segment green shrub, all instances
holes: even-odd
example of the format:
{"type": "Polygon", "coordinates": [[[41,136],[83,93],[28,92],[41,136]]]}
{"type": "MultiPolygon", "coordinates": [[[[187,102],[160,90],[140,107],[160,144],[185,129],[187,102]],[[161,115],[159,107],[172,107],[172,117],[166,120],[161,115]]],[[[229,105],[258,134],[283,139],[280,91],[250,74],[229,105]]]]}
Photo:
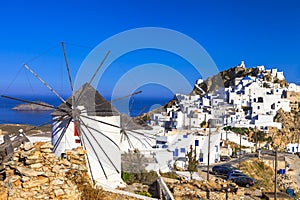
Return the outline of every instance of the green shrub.
{"type": "Polygon", "coordinates": [[[179,179],[179,178],[176,174],[175,172],[168,172],[164,173],[160,172],[160,175],[163,177],[174,179],[180,180],[179,179]]]}
{"type": "Polygon", "coordinates": [[[145,171],[136,173],[122,172],[121,176],[123,180],[124,181],[128,184],[137,183],[141,183],[146,185],[150,185],[152,184],[157,180],[158,176],[156,172],[152,170],[149,172],[145,171]]]}
{"type": "Polygon", "coordinates": [[[147,191],[139,191],[141,192],[137,192],[136,194],[143,195],[143,196],[152,197],[152,195],[147,191]]]}
{"type": "Polygon", "coordinates": [[[131,174],[127,172],[122,172],[121,175],[123,181],[127,183],[130,182],[131,178],[131,174]]]}

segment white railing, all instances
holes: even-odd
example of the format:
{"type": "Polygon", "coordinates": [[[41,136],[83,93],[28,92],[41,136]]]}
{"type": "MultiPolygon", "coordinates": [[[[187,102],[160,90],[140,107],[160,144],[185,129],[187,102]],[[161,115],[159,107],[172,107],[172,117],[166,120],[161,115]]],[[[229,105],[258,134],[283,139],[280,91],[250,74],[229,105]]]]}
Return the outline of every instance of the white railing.
{"type": "Polygon", "coordinates": [[[175,200],[172,194],[166,184],[163,179],[159,173],[158,171],[157,175],[158,173],[158,177],[157,181],[158,183],[161,196],[161,199],[168,200],[175,200]]]}

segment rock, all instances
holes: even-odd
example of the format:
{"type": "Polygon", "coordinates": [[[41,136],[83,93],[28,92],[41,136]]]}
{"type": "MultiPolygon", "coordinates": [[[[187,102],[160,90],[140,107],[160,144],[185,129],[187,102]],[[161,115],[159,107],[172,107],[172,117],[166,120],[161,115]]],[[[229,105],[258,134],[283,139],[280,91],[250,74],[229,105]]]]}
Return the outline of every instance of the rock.
{"type": "Polygon", "coordinates": [[[81,163],[82,165],[82,161],[80,160],[74,159],[70,159],[69,161],[74,164],[80,165],[81,163]]]}
{"type": "Polygon", "coordinates": [[[61,160],[57,163],[60,164],[64,165],[68,167],[72,165],[71,164],[68,160],[62,159],[64,160],[61,160]]]}
{"type": "Polygon", "coordinates": [[[25,162],[25,164],[29,165],[37,163],[39,163],[44,162],[40,159],[34,160],[32,159],[28,160],[28,158],[25,162]]]}
{"type": "Polygon", "coordinates": [[[43,166],[43,164],[41,163],[36,163],[29,165],[30,168],[35,169],[42,168],[43,166]]]}
{"type": "Polygon", "coordinates": [[[64,183],[64,181],[62,180],[56,179],[52,181],[51,184],[54,185],[63,185],[64,183]]]}
{"type": "Polygon", "coordinates": [[[33,177],[37,176],[42,175],[45,173],[43,172],[38,172],[34,170],[27,168],[19,166],[15,168],[19,171],[20,175],[21,174],[28,177],[33,177]]]}
{"type": "Polygon", "coordinates": [[[85,159],[83,157],[72,153],[73,152],[67,152],[67,157],[69,161],[71,160],[75,160],[82,161],[85,159]]]}
{"type": "Polygon", "coordinates": [[[41,177],[41,176],[39,177],[35,180],[33,180],[22,183],[22,186],[25,188],[31,188],[41,185],[45,183],[48,183],[49,181],[50,180],[46,177],[41,177]]]}
{"type": "Polygon", "coordinates": [[[72,164],[71,167],[71,169],[82,171],[87,170],[87,168],[85,166],[81,165],[72,164]]]}
{"type": "Polygon", "coordinates": [[[56,197],[58,197],[64,195],[65,193],[62,189],[58,189],[54,191],[56,197]]]}
{"type": "Polygon", "coordinates": [[[49,177],[54,177],[55,174],[52,172],[44,172],[44,176],[49,177]]]}
{"type": "Polygon", "coordinates": [[[8,190],[5,188],[0,188],[0,200],[7,200],[8,198],[8,190]]]}
{"type": "Polygon", "coordinates": [[[53,147],[53,145],[49,142],[47,142],[43,144],[39,147],[42,149],[52,149],[53,147]]]}
{"type": "Polygon", "coordinates": [[[41,152],[35,150],[35,149],[31,149],[34,150],[32,154],[30,152],[31,155],[26,156],[25,154],[24,158],[25,156],[27,160],[36,160],[40,159],[40,156],[41,152]]]}
{"type": "Polygon", "coordinates": [[[23,144],[23,147],[22,144],[20,148],[22,148],[26,151],[31,150],[33,148],[33,144],[31,142],[27,142],[23,144]]]}
{"type": "Polygon", "coordinates": [[[14,175],[9,178],[9,182],[12,183],[17,182],[15,181],[20,180],[20,176],[14,175]]]}
{"type": "Polygon", "coordinates": [[[60,173],[61,172],[61,168],[60,165],[56,165],[52,168],[52,172],[56,173],[60,173]]]}
{"type": "Polygon", "coordinates": [[[22,198],[26,198],[35,196],[35,193],[27,191],[22,191],[20,194],[20,195],[22,198]]]}
{"type": "Polygon", "coordinates": [[[83,149],[83,147],[77,147],[75,150],[75,152],[79,155],[85,155],[87,153],[86,150],[83,149]]]}
{"type": "Polygon", "coordinates": [[[30,178],[26,176],[23,176],[21,179],[22,182],[25,182],[30,180],[30,178]]]}
{"type": "Polygon", "coordinates": [[[40,151],[44,153],[51,153],[53,151],[50,149],[41,149],[40,151]]]}

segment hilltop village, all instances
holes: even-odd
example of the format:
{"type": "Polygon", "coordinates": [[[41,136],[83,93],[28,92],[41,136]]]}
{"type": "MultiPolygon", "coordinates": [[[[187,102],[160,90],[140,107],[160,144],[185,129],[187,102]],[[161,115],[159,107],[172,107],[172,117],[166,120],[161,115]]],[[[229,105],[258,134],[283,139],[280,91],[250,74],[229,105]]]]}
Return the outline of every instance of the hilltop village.
{"type": "MultiPolygon", "coordinates": [[[[163,112],[155,113],[151,113],[149,123],[153,126],[160,126],[165,128],[165,135],[171,135],[175,133],[188,133],[191,135],[207,135],[210,120],[217,119],[218,123],[212,126],[218,129],[219,135],[215,131],[213,135],[217,134],[219,138],[215,143],[217,149],[221,149],[219,145],[223,139],[230,139],[233,132],[229,129],[243,130],[244,139],[250,142],[247,146],[254,147],[254,142],[258,142],[258,146],[267,145],[266,147],[271,149],[271,143],[275,145],[276,140],[270,140],[278,137],[273,132],[279,132],[286,129],[285,123],[278,120],[280,115],[283,113],[295,115],[299,112],[300,98],[300,86],[293,83],[288,84],[285,80],[284,74],[276,69],[267,69],[263,66],[259,66],[251,69],[252,74],[248,75],[233,76],[231,85],[207,93],[199,86],[205,82],[200,78],[195,85],[194,93],[190,94],[176,94],[173,101],[168,104],[163,112]],[[265,142],[259,143],[258,139],[263,137],[269,138],[269,143],[265,142]],[[254,138],[255,134],[260,134],[258,138],[254,138]]],[[[298,152],[299,135],[297,136],[299,132],[299,124],[295,121],[294,127],[289,128],[295,130],[290,133],[293,137],[287,135],[288,139],[281,140],[280,147],[289,152],[298,152]]],[[[235,70],[238,73],[242,71],[247,71],[244,61],[238,66],[227,71],[235,70]]],[[[186,146],[180,148],[188,149],[190,144],[186,143],[186,146]]],[[[238,137],[232,139],[234,142],[238,143],[238,137]]],[[[218,154],[214,157],[218,159],[218,154]]],[[[296,116],[294,118],[298,120],[296,116]]]]}

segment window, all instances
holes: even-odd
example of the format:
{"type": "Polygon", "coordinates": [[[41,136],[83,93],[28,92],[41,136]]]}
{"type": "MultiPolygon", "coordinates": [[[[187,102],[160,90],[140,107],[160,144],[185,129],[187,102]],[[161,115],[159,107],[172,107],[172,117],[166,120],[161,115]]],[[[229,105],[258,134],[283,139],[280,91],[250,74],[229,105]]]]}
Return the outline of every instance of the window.
{"type": "Polygon", "coordinates": [[[271,106],[271,110],[272,108],[274,111],[275,107],[275,103],[274,102],[271,106]]]}
{"type": "Polygon", "coordinates": [[[78,121],[75,121],[74,124],[74,136],[80,136],[80,131],[79,127],[80,125],[78,121]]]}
{"type": "Polygon", "coordinates": [[[80,139],[75,139],[75,143],[80,143],[80,139]]]}
{"type": "Polygon", "coordinates": [[[260,106],[257,106],[258,111],[260,108],[260,106]]]}
{"type": "Polygon", "coordinates": [[[180,148],[180,152],[183,153],[185,153],[185,148],[180,148]]]}

